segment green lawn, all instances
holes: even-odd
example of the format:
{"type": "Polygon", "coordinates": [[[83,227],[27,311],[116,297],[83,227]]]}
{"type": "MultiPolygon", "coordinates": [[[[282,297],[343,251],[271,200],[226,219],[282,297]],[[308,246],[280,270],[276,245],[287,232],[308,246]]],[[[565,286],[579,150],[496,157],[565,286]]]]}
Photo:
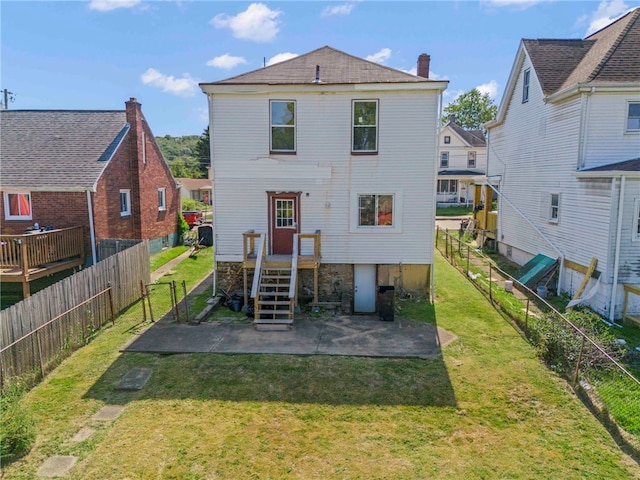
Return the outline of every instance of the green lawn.
{"type": "MultiPolygon", "coordinates": [[[[24,405],[36,416],[38,441],[30,454],[6,468],[5,479],[36,478],[37,470],[50,455],[76,455],[80,459],[66,479],[241,479],[359,479],[441,479],[640,478],[640,467],[621,452],[606,431],[560,380],[538,361],[534,352],[520,336],[457,271],[436,254],[437,303],[433,306],[424,301],[400,300],[398,315],[436,324],[459,337],[444,348],[441,357],[428,360],[406,360],[319,356],[184,354],[180,355],[120,354],[117,350],[141,328],[139,306],[134,307],[90,344],[72,356],[24,398],[24,405]],[[115,391],[114,384],[133,366],[153,367],[153,375],[145,388],[137,392],[115,391]],[[89,417],[106,404],[124,405],[123,414],[113,422],[95,425],[89,417]],[[86,425],[97,430],[89,439],[77,443],[70,439],[86,425]]],[[[176,269],[176,281],[212,258],[201,255],[176,269]]]]}
{"type": "Polygon", "coordinates": [[[448,207],[436,207],[436,216],[463,216],[472,215],[473,211],[473,206],[452,206],[448,207]]]}

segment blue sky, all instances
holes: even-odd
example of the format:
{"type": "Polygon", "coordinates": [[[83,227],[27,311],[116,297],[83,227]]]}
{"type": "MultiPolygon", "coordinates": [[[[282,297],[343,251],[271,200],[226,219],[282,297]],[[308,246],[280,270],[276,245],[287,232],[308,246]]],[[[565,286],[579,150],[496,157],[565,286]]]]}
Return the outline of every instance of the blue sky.
{"type": "Polygon", "coordinates": [[[450,80],[444,103],[475,87],[487,92],[499,103],[521,38],[583,38],[639,4],[640,0],[569,1],[525,0],[437,1],[248,2],[105,0],[79,1],[0,1],[1,52],[0,63],[0,88],[15,93],[10,109],[124,109],[124,101],[136,96],[155,136],[200,134],[207,125],[207,102],[197,83],[216,81],[262,67],[264,63],[305,53],[325,45],[414,74],[418,55],[425,52],[431,55],[431,78],[450,80]]]}

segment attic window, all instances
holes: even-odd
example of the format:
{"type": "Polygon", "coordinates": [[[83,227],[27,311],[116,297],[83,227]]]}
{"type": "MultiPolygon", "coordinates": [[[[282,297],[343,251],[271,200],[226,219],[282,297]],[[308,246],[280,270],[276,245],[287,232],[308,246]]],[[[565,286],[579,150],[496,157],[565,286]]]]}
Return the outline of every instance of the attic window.
{"type": "Polygon", "coordinates": [[[640,132],[640,102],[629,102],[628,107],[626,129],[627,132],[640,132]]]}
{"type": "Polygon", "coordinates": [[[526,69],[524,72],[523,79],[522,104],[528,102],[529,98],[530,75],[530,69],[526,69]]]}
{"type": "Polygon", "coordinates": [[[444,136],[444,144],[450,144],[451,142],[451,137],[449,136],[444,136]]]}

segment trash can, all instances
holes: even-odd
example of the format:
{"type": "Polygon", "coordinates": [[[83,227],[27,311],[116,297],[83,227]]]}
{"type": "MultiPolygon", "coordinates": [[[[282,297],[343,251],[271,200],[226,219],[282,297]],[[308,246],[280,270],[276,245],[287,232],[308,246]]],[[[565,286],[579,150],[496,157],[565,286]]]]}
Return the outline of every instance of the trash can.
{"type": "Polygon", "coordinates": [[[198,228],[198,236],[199,244],[203,246],[213,246],[213,230],[211,225],[200,225],[198,228]]]}
{"type": "Polygon", "coordinates": [[[378,311],[380,320],[385,321],[394,321],[394,309],[395,287],[386,285],[379,285],[378,288],[378,311]]]}

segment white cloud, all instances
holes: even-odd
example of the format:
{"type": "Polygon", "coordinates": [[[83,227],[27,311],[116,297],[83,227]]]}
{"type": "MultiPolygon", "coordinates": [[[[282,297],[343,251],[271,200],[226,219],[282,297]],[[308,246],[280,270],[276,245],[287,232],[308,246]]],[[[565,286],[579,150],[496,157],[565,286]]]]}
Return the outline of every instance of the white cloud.
{"type": "Polygon", "coordinates": [[[215,57],[207,62],[206,63],[207,66],[211,66],[227,70],[231,69],[241,64],[246,64],[247,62],[243,57],[233,56],[227,53],[220,56],[215,57]]]}
{"type": "Polygon", "coordinates": [[[384,48],[379,51],[378,52],[373,54],[366,57],[366,60],[373,62],[382,64],[383,63],[391,57],[391,50],[388,48],[384,48]]]}
{"type": "Polygon", "coordinates": [[[339,15],[347,15],[355,8],[356,4],[351,2],[340,5],[326,7],[321,13],[321,17],[325,17],[339,15]]]}
{"type": "Polygon", "coordinates": [[[539,3],[550,0],[481,0],[481,4],[487,7],[495,7],[499,8],[504,7],[510,8],[518,10],[523,10],[528,8],[539,3]]]}
{"type": "Polygon", "coordinates": [[[589,26],[585,35],[588,36],[605,27],[631,10],[624,0],[602,0],[598,6],[597,10],[591,15],[589,26]]]}
{"type": "Polygon", "coordinates": [[[496,99],[499,87],[498,83],[494,80],[491,80],[490,82],[482,84],[475,88],[482,94],[487,93],[491,99],[496,99]]]}
{"type": "Polygon", "coordinates": [[[285,52],[277,54],[276,55],[272,57],[266,62],[266,66],[269,66],[298,56],[298,54],[288,52],[285,52]]]}
{"type": "Polygon", "coordinates": [[[461,95],[465,93],[464,90],[445,90],[443,94],[443,105],[445,106],[453,102],[458,99],[461,95]]]}
{"type": "Polygon", "coordinates": [[[185,73],[182,78],[176,78],[170,75],[165,75],[153,68],[150,68],[141,75],[141,80],[143,84],[161,88],[163,92],[171,93],[171,94],[184,97],[189,97],[195,95],[198,85],[198,81],[190,76],[189,74],[185,73]]]}
{"type": "Polygon", "coordinates": [[[140,4],[141,0],[92,0],[89,4],[89,9],[93,10],[102,11],[109,11],[121,8],[130,8],[134,7],[139,4],[140,4]]]}
{"type": "Polygon", "coordinates": [[[209,22],[217,28],[229,28],[233,32],[233,36],[236,38],[258,42],[267,42],[273,40],[279,32],[279,23],[277,19],[284,12],[277,10],[272,10],[262,3],[253,3],[244,11],[235,16],[230,16],[223,13],[217,15],[209,22]]]}

